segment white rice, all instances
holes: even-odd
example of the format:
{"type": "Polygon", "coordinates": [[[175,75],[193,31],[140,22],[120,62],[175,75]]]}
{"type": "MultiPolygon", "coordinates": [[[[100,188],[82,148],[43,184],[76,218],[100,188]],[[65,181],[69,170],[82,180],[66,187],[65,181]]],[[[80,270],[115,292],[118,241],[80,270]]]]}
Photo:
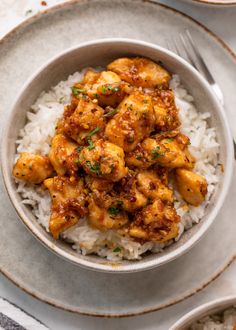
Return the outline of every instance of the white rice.
{"type": "Polygon", "coordinates": [[[224,313],[217,314],[210,316],[205,317],[199,321],[198,321],[190,327],[190,330],[234,330],[234,327],[236,327],[236,308],[235,306],[233,307],[228,309],[223,312],[224,313]]]}
{"type": "MultiPolygon", "coordinates": [[[[195,167],[196,172],[206,177],[208,184],[208,192],[205,202],[197,207],[190,206],[185,203],[177,192],[175,192],[175,208],[182,219],[179,225],[179,234],[176,240],[178,240],[184,231],[190,228],[201,220],[204,214],[206,207],[218,181],[217,165],[218,161],[219,145],[216,140],[216,132],[215,128],[209,128],[207,120],[210,116],[209,112],[199,113],[194,106],[193,99],[181,85],[179,77],[174,75],[171,82],[171,88],[175,91],[177,105],[180,109],[181,131],[187,135],[191,141],[190,151],[196,157],[197,161],[195,167]]],[[[71,86],[76,82],[80,81],[83,76],[83,72],[79,73],[78,72],[68,77],[68,81],[63,81],[53,88],[48,93],[43,92],[27,114],[28,121],[25,126],[20,132],[17,142],[17,153],[16,157],[18,157],[20,152],[26,152],[37,153],[45,155],[49,152],[51,139],[55,133],[55,125],[57,121],[62,115],[64,109],[64,105],[70,103],[71,86]]],[[[138,243],[131,238],[121,236],[117,231],[111,230],[104,232],[91,228],[85,219],[82,219],[74,226],[63,233],[63,238],[71,242],[74,249],[83,255],[95,253],[110,260],[131,259],[140,259],[142,254],[149,250],[155,253],[160,252],[167,245],[171,244],[172,242],[166,244],[160,243],[147,242],[143,244],[138,243]]],[[[22,182],[17,182],[18,187],[17,190],[22,196],[22,203],[32,206],[32,211],[41,225],[48,231],[49,223],[51,202],[49,193],[34,185],[22,182]]]]}

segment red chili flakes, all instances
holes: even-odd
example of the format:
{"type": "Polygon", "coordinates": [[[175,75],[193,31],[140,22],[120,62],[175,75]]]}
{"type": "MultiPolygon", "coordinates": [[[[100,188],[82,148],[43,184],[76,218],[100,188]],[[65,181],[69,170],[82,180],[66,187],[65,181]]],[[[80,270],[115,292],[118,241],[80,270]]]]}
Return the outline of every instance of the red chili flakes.
{"type": "Polygon", "coordinates": [[[45,1],[41,1],[41,5],[43,6],[47,6],[47,2],[45,1]]]}

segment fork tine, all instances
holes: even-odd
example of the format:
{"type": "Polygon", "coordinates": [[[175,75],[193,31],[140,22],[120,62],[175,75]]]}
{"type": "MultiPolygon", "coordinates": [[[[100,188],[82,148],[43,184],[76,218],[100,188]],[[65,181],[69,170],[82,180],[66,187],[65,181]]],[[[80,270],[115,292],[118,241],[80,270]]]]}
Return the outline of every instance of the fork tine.
{"type": "Polygon", "coordinates": [[[206,65],[200,53],[194,43],[191,35],[189,30],[187,28],[185,31],[185,37],[184,39],[188,44],[191,48],[193,55],[194,53],[195,61],[195,65],[200,72],[204,75],[211,84],[215,83],[214,79],[212,75],[206,65]]]}
{"type": "Polygon", "coordinates": [[[166,43],[167,49],[170,49],[168,50],[173,51],[173,49],[172,45],[167,38],[166,43]]]}
{"type": "Polygon", "coordinates": [[[192,65],[193,66],[198,70],[198,69],[195,62],[193,57],[191,53],[189,52],[187,43],[183,34],[180,34],[180,39],[184,50],[187,58],[188,58],[188,60],[192,65]]]}
{"type": "Polygon", "coordinates": [[[174,37],[170,38],[172,39],[172,43],[175,49],[175,51],[177,54],[178,55],[181,57],[182,57],[181,53],[181,49],[180,49],[178,44],[175,38],[174,37]]]}

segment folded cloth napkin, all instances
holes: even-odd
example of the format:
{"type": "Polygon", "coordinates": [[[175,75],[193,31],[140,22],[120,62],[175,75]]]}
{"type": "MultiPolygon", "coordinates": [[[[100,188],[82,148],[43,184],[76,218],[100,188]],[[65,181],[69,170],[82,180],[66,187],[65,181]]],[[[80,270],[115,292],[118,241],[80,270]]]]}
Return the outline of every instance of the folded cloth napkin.
{"type": "Polygon", "coordinates": [[[5,330],[49,330],[49,328],[29,314],[24,311],[20,308],[14,304],[10,302],[4,298],[0,298],[0,330],[4,329],[5,330]]]}

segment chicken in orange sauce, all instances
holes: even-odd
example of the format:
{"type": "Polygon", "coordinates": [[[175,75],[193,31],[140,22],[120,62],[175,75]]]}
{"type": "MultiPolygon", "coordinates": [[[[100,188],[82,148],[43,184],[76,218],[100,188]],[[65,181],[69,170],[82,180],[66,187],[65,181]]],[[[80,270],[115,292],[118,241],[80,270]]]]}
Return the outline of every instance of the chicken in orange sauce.
{"type": "Polygon", "coordinates": [[[102,231],[115,230],[137,241],[168,242],[178,236],[180,218],[174,206],[174,190],[178,189],[184,201],[196,207],[204,202],[207,191],[207,180],[194,172],[195,159],[189,150],[190,139],[180,132],[181,123],[179,117],[174,94],[169,85],[171,77],[167,70],[160,65],[146,58],[137,57],[135,58],[119,58],[110,63],[104,71],[87,70],[82,80],[72,86],[71,103],[65,106],[64,113],[57,123],[48,156],[35,155],[26,152],[21,154],[14,167],[13,174],[16,178],[36,184],[43,184],[44,189],[48,189],[52,202],[51,214],[49,229],[54,238],[58,239],[63,232],[78,223],[82,218],[86,217],[90,226],[102,231]]]}

